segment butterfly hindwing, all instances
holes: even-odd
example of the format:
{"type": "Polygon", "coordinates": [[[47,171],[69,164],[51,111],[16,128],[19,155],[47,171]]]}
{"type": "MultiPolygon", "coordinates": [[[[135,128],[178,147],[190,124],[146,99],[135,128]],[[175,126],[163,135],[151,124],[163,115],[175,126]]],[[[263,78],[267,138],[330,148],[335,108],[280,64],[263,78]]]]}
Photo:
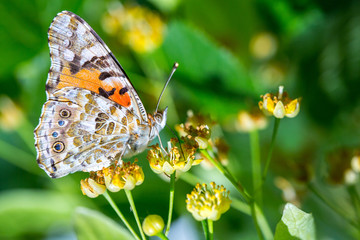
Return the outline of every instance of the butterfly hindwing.
{"type": "Polygon", "coordinates": [[[92,171],[99,170],[110,165],[114,159],[119,159],[120,155],[124,153],[126,149],[125,144],[129,139],[131,127],[136,128],[139,120],[124,107],[122,107],[106,98],[101,97],[88,90],[70,87],[66,87],[53,93],[43,107],[40,124],[35,131],[36,141],[36,145],[38,149],[38,163],[50,176],[55,178],[63,176],[76,171],[92,171]]]}

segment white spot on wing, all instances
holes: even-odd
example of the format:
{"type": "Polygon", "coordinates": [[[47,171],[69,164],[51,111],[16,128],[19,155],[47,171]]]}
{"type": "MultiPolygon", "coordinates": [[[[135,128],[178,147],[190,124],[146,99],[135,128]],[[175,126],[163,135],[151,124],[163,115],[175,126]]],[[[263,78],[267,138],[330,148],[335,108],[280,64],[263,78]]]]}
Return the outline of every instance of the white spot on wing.
{"type": "Polygon", "coordinates": [[[68,61],[73,61],[73,60],[75,56],[74,52],[70,51],[72,50],[66,49],[65,48],[64,55],[64,59],[68,61]]]}

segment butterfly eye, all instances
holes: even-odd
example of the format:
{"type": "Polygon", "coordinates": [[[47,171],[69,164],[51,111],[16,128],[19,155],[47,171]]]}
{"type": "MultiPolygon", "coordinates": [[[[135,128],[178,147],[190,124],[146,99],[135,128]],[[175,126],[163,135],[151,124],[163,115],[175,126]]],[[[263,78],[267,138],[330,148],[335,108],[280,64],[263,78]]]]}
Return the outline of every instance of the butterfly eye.
{"type": "Polygon", "coordinates": [[[158,113],[154,116],[155,118],[155,120],[159,125],[162,121],[162,114],[158,113]]]}
{"type": "Polygon", "coordinates": [[[71,112],[67,109],[61,109],[59,113],[60,117],[65,118],[67,118],[71,116],[71,112]]]}
{"type": "Polygon", "coordinates": [[[65,148],[65,146],[63,142],[59,141],[58,141],[54,143],[52,147],[54,152],[58,153],[62,152],[65,148]]]}

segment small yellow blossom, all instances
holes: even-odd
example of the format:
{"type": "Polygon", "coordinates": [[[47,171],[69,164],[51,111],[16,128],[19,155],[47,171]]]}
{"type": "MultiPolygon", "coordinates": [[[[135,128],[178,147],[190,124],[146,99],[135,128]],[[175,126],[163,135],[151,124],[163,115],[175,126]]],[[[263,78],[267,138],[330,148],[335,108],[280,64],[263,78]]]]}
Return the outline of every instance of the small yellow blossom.
{"type": "Polygon", "coordinates": [[[120,189],[130,190],[134,189],[138,185],[142,184],[144,180],[144,174],[142,168],[136,164],[137,160],[133,163],[129,162],[123,163],[119,165],[115,164],[116,167],[112,166],[103,169],[102,171],[107,189],[110,191],[115,192],[122,190],[120,189]]]}
{"type": "Polygon", "coordinates": [[[91,178],[88,178],[84,180],[81,180],[81,188],[83,195],[86,195],[91,198],[95,198],[105,192],[106,188],[104,183],[100,183],[95,180],[91,178]]]}
{"type": "Polygon", "coordinates": [[[191,166],[196,165],[200,163],[199,161],[195,159],[195,154],[196,148],[193,147],[187,144],[181,144],[182,148],[181,150],[175,145],[178,141],[174,137],[168,144],[167,152],[163,152],[163,151],[158,144],[150,146],[150,150],[148,152],[147,158],[149,162],[151,168],[155,173],[159,174],[164,173],[169,176],[176,170],[181,172],[185,172],[189,170],[191,166]]]}
{"type": "Polygon", "coordinates": [[[148,236],[154,236],[160,233],[164,228],[164,222],[160,215],[148,215],[144,220],[142,224],[142,229],[143,227],[144,233],[148,236]]]}
{"type": "Polygon", "coordinates": [[[259,102],[259,108],[267,115],[273,115],[277,118],[284,118],[285,116],[291,118],[295,117],[299,112],[300,108],[300,100],[299,98],[295,99],[294,100],[289,98],[287,92],[283,91],[284,86],[280,86],[278,94],[276,95],[268,93],[263,96],[261,96],[263,100],[259,102]]]}
{"type": "Polygon", "coordinates": [[[243,110],[238,113],[237,122],[236,126],[239,131],[246,132],[250,132],[256,130],[264,129],[267,125],[267,120],[264,116],[259,110],[250,112],[246,111],[243,110]]]}
{"type": "Polygon", "coordinates": [[[144,174],[142,168],[136,164],[137,159],[132,163],[128,162],[117,165],[117,162],[110,166],[101,170],[94,172],[90,172],[90,177],[84,180],[81,180],[81,189],[83,194],[93,198],[99,195],[104,193],[106,189],[112,192],[116,192],[122,189],[131,190],[136,186],[141,184],[144,180],[144,174]]]}
{"type": "Polygon", "coordinates": [[[123,6],[119,4],[112,9],[110,9],[108,14],[104,16],[102,23],[104,30],[110,34],[119,36],[119,40],[123,43],[127,45],[137,53],[144,53],[151,52],[162,44],[165,28],[164,23],[158,15],[150,10],[140,6],[123,6]]]}
{"type": "Polygon", "coordinates": [[[219,219],[221,215],[227,211],[230,207],[231,202],[232,202],[229,198],[229,192],[223,186],[219,186],[212,182],[211,181],[209,189],[206,184],[199,185],[199,182],[191,193],[192,194],[187,194],[186,205],[187,203],[187,209],[193,216],[196,220],[201,221],[207,219],[215,221],[219,219]]]}

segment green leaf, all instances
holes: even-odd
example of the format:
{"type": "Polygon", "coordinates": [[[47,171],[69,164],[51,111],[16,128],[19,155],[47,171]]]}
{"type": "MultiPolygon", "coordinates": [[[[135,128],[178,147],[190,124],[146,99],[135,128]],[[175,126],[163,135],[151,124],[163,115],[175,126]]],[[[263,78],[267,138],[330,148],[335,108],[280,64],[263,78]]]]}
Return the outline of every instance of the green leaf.
{"type": "Polygon", "coordinates": [[[79,240],[104,239],[110,239],[108,240],[114,239],[119,240],[123,239],[126,240],[130,239],[134,239],[127,229],[118,224],[114,221],[101,213],[84,207],[78,207],[76,211],[74,218],[75,231],[79,240]]]}
{"type": "Polygon", "coordinates": [[[285,206],[281,220],[278,224],[276,228],[275,236],[274,240],[286,240],[293,239],[310,240],[315,239],[315,229],[314,220],[312,214],[305,213],[292,204],[288,202],[285,206]]]}

